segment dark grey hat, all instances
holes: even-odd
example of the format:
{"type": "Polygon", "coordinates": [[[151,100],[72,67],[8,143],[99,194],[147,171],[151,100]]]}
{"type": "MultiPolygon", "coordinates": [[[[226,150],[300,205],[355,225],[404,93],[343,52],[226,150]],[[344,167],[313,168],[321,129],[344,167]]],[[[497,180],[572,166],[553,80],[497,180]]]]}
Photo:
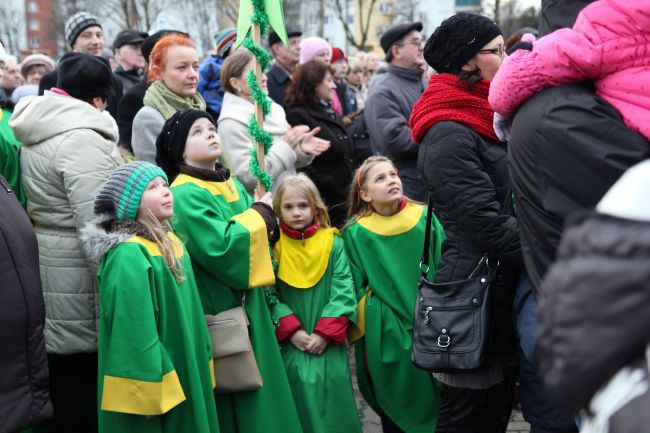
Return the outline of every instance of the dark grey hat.
{"type": "Polygon", "coordinates": [[[104,58],[84,53],[74,52],[69,52],[64,55],[61,60],[57,69],[57,82],[56,87],[64,90],[72,96],[78,99],[87,99],[95,97],[107,97],[115,94],[112,85],[112,75],[109,62],[104,58]]]}
{"type": "Polygon", "coordinates": [[[142,44],[144,40],[148,37],[147,33],[134,30],[124,30],[119,32],[115,38],[113,44],[113,49],[120,48],[125,45],[129,44],[138,45],[142,44]]]}
{"type": "Polygon", "coordinates": [[[389,53],[391,47],[411,31],[415,30],[419,32],[423,30],[423,26],[421,22],[411,23],[401,24],[394,26],[390,28],[381,36],[380,40],[380,44],[385,54],[389,53]]]}
{"type": "MultiPolygon", "coordinates": [[[[275,44],[276,43],[281,42],[281,40],[277,33],[275,31],[271,31],[268,37],[268,41],[269,47],[275,44]]],[[[298,30],[291,28],[287,28],[287,35],[289,38],[297,36],[302,36],[302,32],[298,30]]]]}

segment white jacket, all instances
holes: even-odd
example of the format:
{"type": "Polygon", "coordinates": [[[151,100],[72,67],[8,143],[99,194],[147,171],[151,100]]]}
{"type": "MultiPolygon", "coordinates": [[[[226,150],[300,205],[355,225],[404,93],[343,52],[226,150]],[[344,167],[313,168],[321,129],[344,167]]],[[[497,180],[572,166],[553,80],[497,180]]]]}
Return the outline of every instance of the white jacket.
{"type": "MultiPolygon", "coordinates": [[[[255,144],[248,132],[248,123],[251,115],[254,111],[254,105],[248,100],[228,92],[224,96],[222,108],[218,122],[218,132],[223,144],[225,161],[231,169],[233,174],[246,188],[251,195],[257,184],[257,179],[251,174],[249,166],[251,150],[255,144]]],[[[296,169],[310,164],[313,160],[313,156],[304,153],[298,148],[294,149],[282,138],[289,128],[284,110],[281,106],[273,102],[269,113],[264,122],[264,130],[273,135],[273,144],[265,158],[265,170],[273,179],[273,192],[284,178],[296,173],[296,169]]]]}
{"type": "Polygon", "coordinates": [[[47,91],[43,96],[22,99],[16,107],[10,122],[16,136],[22,142],[21,159],[22,181],[27,199],[27,211],[34,224],[39,246],[40,270],[46,309],[45,340],[48,353],[67,354],[97,351],[98,300],[95,287],[95,276],[88,264],[78,237],[78,231],[93,215],[93,204],[97,192],[113,170],[122,162],[115,140],[115,134],[111,120],[87,102],[47,91]]]}

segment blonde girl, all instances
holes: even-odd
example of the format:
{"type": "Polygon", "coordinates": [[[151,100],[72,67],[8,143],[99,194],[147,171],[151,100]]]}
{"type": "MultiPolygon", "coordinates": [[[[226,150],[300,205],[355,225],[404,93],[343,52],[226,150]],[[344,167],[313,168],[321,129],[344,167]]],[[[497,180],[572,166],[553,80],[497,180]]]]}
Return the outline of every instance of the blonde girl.
{"type": "Polygon", "coordinates": [[[274,209],[280,220],[280,237],[274,249],[278,265],[276,283],[281,302],[275,306],[274,313],[280,320],[276,335],[283,348],[282,355],[298,411],[300,415],[304,433],[361,433],[361,426],[353,394],[346,349],[346,333],[350,320],[354,320],[356,305],[353,282],[343,242],[337,229],[331,227],[326,207],[314,183],[303,173],[286,178],[279,186],[274,201],[274,209]]]}
{"type": "Polygon", "coordinates": [[[167,184],[167,177],[161,169],[149,163],[135,162],[118,167],[110,176],[95,200],[94,208],[95,218],[84,231],[83,238],[97,260],[101,260],[97,276],[100,299],[99,356],[99,432],[156,432],[181,431],[205,433],[219,432],[213,393],[214,381],[211,347],[190,259],[183,245],[169,228],[166,221],[173,215],[173,197],[167,184]]]}
{"type": "MultiPolygon", "coordinates": [[[[421,205],[410,201],[403,195],[402,184],[395,166],[387,157],[374,156],[365,160],[355,173],[351,187],[349,215],[351,219],[342,234],[349,259],[359,301],[356,324],[348,337],[356,342],[357,378],[362,395],[380,416],[384,432],[428,433],[435,431],[439,401],[440,385],[427,373],[415,368],[411,362],[413,314],[418,293],[419,265],[426,224],[426,209],[421,205]]],[[[445,235],[435,215],[432,220],[431,253],[433,264],[430,270],[433,277],[440,255],[440,248],[445,235]]]]}

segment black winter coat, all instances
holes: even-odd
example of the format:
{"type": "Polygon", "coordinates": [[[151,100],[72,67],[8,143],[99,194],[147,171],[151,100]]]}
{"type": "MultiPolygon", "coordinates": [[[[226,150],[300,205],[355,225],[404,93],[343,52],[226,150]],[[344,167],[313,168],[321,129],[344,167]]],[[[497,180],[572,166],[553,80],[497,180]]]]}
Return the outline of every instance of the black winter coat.
{"type": "MultiPolygon", "coordinates": [[[[538,344],[541,376],[551,397],[566,413],[575,413],[586,405],[595,392],[622,367],[642,356],[650,339],[650,223],[630,220],[599,214],[587,215],[583,213],[567,228],[558,251],[558,261],[550,268],[542,286],[543,290],[539,298],[539,337],[538,344]]],[[[649,418],[647,407],[636,415],[649,418]]],[[[647,431],[650,427],[647,423],[644,430],[627,430],[636,432],[647,431]]]]}
{"type": "Polygon", "coordinates": [[[491,259],[500,261],[500,269],[492,286],[494,338],[493,355],[511,357],[515,346],[512,324],[512,305],[519,272],[523,267],[517,221],[514,217],[504,144],[487,140],[465,125],[451,121],[442,121],[431,127],[420,144],[418,167],[432,197],[435,213],[443,226],[446,236],[442,249],[442,255],[436,274],[436,282],[447,282],[467,278],[486,252],[491,259]]]}
{"type": "Polygon", "coordinates": [[[534,289],[539,290],[543,276],[554,259],[567,216],[577,211],[593,208],[612,185],[628,168],[650,156],[650,143],[642,136],[627,128],[620,115],[610,104],[595,95],[589,87],[580,85],[566,85],[541,91],[525,103],[516,114],[508,147],[508,160],[525,263],[534,289]]]}
{"type": "Polygon", "coordinates": [[[31,223],[4,177],[0,176],[0,431],[5,432],[17,432],[52,417],[53,410],[49,397],[49,377],[43,332],[45,316],[44,303],[40,280],[38,247],[36,238],[31,223]]]}
{"type": "Polygon", "coordinates": [[[143,80],[130,88],[124,95],[119,103],[118,112],[116,120],[120,134],[119,144],[131,152],[133,152],[131,141],[132,141],[132,127],[134,118],[137,113],[144,105],[143,101],[147,88],[146,80],[143,80]]]}
{"type": "Polygon", "coordinates": [[[309,176],[316,185],[327,206],[333,226],[342,227],[346,220],[346,206],[353,168],[353,144],[342,122],[336,113],[330,114],[326,112],[324,107],[318,103],[289,107],[286,112],[287,120],[292,126],[306,125],[310,128],[320,127],[321,131],[316,136],[330,142],[330,148],[322,154],[316,157],[310,165],[300,170],[309,176]]]}

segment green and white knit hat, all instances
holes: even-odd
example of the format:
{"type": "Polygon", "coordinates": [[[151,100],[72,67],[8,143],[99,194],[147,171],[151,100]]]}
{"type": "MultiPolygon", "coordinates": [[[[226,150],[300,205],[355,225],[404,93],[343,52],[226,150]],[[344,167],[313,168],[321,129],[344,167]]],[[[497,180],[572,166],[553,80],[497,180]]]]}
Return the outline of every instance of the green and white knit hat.
{"type": "Polygon", "coordinates": [[[135,220],[142,196],[146,188],[150,181],[159,176],[167,181],[167,177],[164,171],[159,167],[147,162],[137,161],[120,166],[112,172],[108,179],[99,192],[94,203],[94,213],[99,215],[102,214],[107,214],[119,220],[135,220]]]}

